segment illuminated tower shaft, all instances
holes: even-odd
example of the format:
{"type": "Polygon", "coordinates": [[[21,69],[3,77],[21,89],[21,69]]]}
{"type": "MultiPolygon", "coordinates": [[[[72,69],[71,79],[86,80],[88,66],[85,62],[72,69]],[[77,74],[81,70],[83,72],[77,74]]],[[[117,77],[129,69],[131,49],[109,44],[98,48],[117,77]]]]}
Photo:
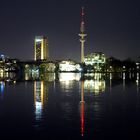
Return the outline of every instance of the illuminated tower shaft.
{"type": "Polygon", "coordinates": [[[78,35],[82,38],[80,39],[81,45],[81,63],[84,63],[84,51],[85,41],[84,36],[85,38],[86,34],[80,34],[78,35]]]}
{"type": "Polygon", "coordinates": [[[82,12],[81,13],[82,19],[80,29],[81,33],[79,34],[80,38],[81,46],[81,63],[84,63],[84,46],[86,39],[85,41],[85,36],[86,38],[87,34],[85,34],[85,29],[84,16],[84,7],[82,7],[82,12]]]}

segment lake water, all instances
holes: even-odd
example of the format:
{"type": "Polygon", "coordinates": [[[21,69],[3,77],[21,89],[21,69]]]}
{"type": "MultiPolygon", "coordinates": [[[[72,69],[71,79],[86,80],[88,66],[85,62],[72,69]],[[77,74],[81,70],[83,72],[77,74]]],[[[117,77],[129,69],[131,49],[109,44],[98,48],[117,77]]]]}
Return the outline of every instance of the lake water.
{"type": "Polygon", "coordinates": [[[119,74],[104,74],[98,73],[82,75],[78,73],[67,73],[55,74],[53,73],[41,75],[35,74],[30,74],[26,73],[18,78],[15,74],[7,73],[5,74],[1,74],[0,79],[0,135],[4,138],[34,138],[50,140],[55,139],[63,139],[67,140],[82,139],[103,140],[126,139],[131,138],[132,140],[136,139],[140,139],[140,96],[139,73],[119,74]]]}

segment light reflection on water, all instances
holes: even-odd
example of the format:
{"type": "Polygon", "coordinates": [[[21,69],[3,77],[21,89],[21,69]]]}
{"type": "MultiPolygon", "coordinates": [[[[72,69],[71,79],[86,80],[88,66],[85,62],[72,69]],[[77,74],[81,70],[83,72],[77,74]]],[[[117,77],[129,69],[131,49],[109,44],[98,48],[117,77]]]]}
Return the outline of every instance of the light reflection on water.
{"type": "Polygon", "coordinates": [[[39,123],[41,122],[43,118],[43,114],[44,108],[45,108],[48,101],[48,87],[46,82],[42,81],[34,81],[34,102],[35,112],[35,116],[36,126],[39,127],[39,123]]]}
{"type": "Polygon", "coordinates": [[[35,108],[35,116],[37,121],[42,119],[42,112],[44,103],[43,99],[44,100],[43,98],[44,94],[44,86],[42,81],[35,81],[34,84],[34,102],[35,106],[34,104],[35,108]]]}
{"type": "Polygon", "coordinates": [[[81,136],[83,137],[84,136],[84,132],[85,118],[85,107],[84,94],[84,81],[81,81],[81,97],[80,106],[80,110],[81,124],[81,136]]]}
{"type": "MultiPolygon", "coordinates": [[[[71,133],[71,138],[94,138],[92,134],[98,134],[105,135],[111,131],[116,131],[123,124],[119,123],[125,121],[122,127],[126,128],[125,123],[129,126],[129,120],[133,117],[138,121],[138,124],[140,124],[140,119],[139,121],[140,114],[138,110],[140,102],[139,91],[139,73],[131,74],[122,73],[118,77],[111,73],[107,74],[99,73],[89,74],[83,75],[79,73],[61,73],[57,74],[51,73],[50,74],[40,75],[35,75],[25,74],[23,79],[22,79],[23,83],[18,82],[15,83],[16,87],[15,86],[13,90],[13,85],[12,78],[13,76],[13,81],[16,81],[16,77],[9,74],[9,77],[6,73],[6,79],[2,74],[0,85],[0,96],[6,103],[11,102],[14,95],[14,104],[16,103],[18,98],[23,98],[18,95],[18,91],[16,94],[12,94],[6,93],[10,90],[16,92],[16,89],[18,89],[20,84],[23,85],[25,79],[27,83],[26,85],[28,90],[26,96],[33,97],[33,109],[31,109],[30,116],[33,112],[33,119],[34,121],[31,127],[32,127],[36,130],[32,132],[37,133],[42,130],[43,135],[47,137],[51,137],[52,133],[58,137],[62,135],[70,135],[71,133]],[[132,117],[128,109],[133,110],[135,115],[132,117]],[[129,119],[127,121],[127,115],[130,115],[129,119]],[[117,118],[118,124],[115,123],[117,118]],[[6,98],[2,98],[5,96],[6,94],[6,98]],[[30,94],[33,93],[33,96],[30,94]],[[136,115],[136,119],[134,116],[136,115]],[[137,95],[134,94],[137,93],[137,95]]],[[[20,86],[20,92],[24,95],[25,93],[24,86],[20,86]]],[[[23,106],[25,106],[26,102],[23,102],[23,106]]],[[[0,99],[0,105],[2,104],[0,99]]],[[[24,100],[24,98],[20,100],[24,100]]]]}
{"type": "Polygon", "coordinates": [[[0,99],[3,100],[4,96],[5,83],[6,82],[1,81],[0,84],[0,99]]]}

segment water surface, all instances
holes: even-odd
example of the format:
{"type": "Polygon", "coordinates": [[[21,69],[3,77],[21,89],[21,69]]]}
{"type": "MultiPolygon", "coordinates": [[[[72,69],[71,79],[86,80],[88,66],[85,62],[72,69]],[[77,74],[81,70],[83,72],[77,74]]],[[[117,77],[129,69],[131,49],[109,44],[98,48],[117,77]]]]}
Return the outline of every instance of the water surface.
{"type": "Polygon", "coordinates": [[[129,139],[127,138],[135,139],[139,139],[140,137],[139,133],[140,129],[140,102],[139,79],[139,74],[120,74],[116,75],[112,74],[101,74],[99,73],[82,75],[78,73],[66,73],[56,74],[52,73],[43,75],[34,74],[36,75],[26,74],[21,77],[17,77],[16,75],[7,73],[7,75],[1,76],[0,89],[0,126],[1,137],[10,138],[19,138],[23,137],[27,138],[56,139],[63,139],[67,140],[80,139],[96,139],[94,140],[103,139],[129,139]]]}

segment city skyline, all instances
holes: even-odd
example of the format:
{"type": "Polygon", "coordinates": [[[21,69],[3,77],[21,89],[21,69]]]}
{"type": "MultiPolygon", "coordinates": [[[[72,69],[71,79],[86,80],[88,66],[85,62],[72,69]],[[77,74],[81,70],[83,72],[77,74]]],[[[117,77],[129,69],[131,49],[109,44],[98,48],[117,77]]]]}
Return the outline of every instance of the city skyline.
{"type": "Polygon", "coordinates": [[[120,59],[124,59],[128,57],[135,57],[140,56],[140,26],[139,28],[140,21],[140,13],[139,6],[140,2],[137,0],[132,1],[128,0],[123,0],[113,1],[109,0],[105,1],[101,0],[97,1],[83,0],[78,0],[76,1],[72,0],[67,2],[63,0],[59,1],[54,0],[40,1],[41,2],[30,0],[32,1],[21,0],[20,2],[16,0],[10,1],[2,1],[0,7],[0,19],[1,17],[0,28],[1,32],[0,37],[0,53],[8,56],[25,60],[34,58],[34,36],[44,35],[48,37],[50,58],[53,59],[66,59],[70,58],[75,60],[80,61],[80,44],[78,34],[80,30],[80,24],[81,18],[80,14],[82,5],[84,6],[86,15],[85,19],[86,29],[87,36],[85,46],[85,55],[90,53],[99,51],[104,53],[108,56],[113,56],[120,59]]]}

